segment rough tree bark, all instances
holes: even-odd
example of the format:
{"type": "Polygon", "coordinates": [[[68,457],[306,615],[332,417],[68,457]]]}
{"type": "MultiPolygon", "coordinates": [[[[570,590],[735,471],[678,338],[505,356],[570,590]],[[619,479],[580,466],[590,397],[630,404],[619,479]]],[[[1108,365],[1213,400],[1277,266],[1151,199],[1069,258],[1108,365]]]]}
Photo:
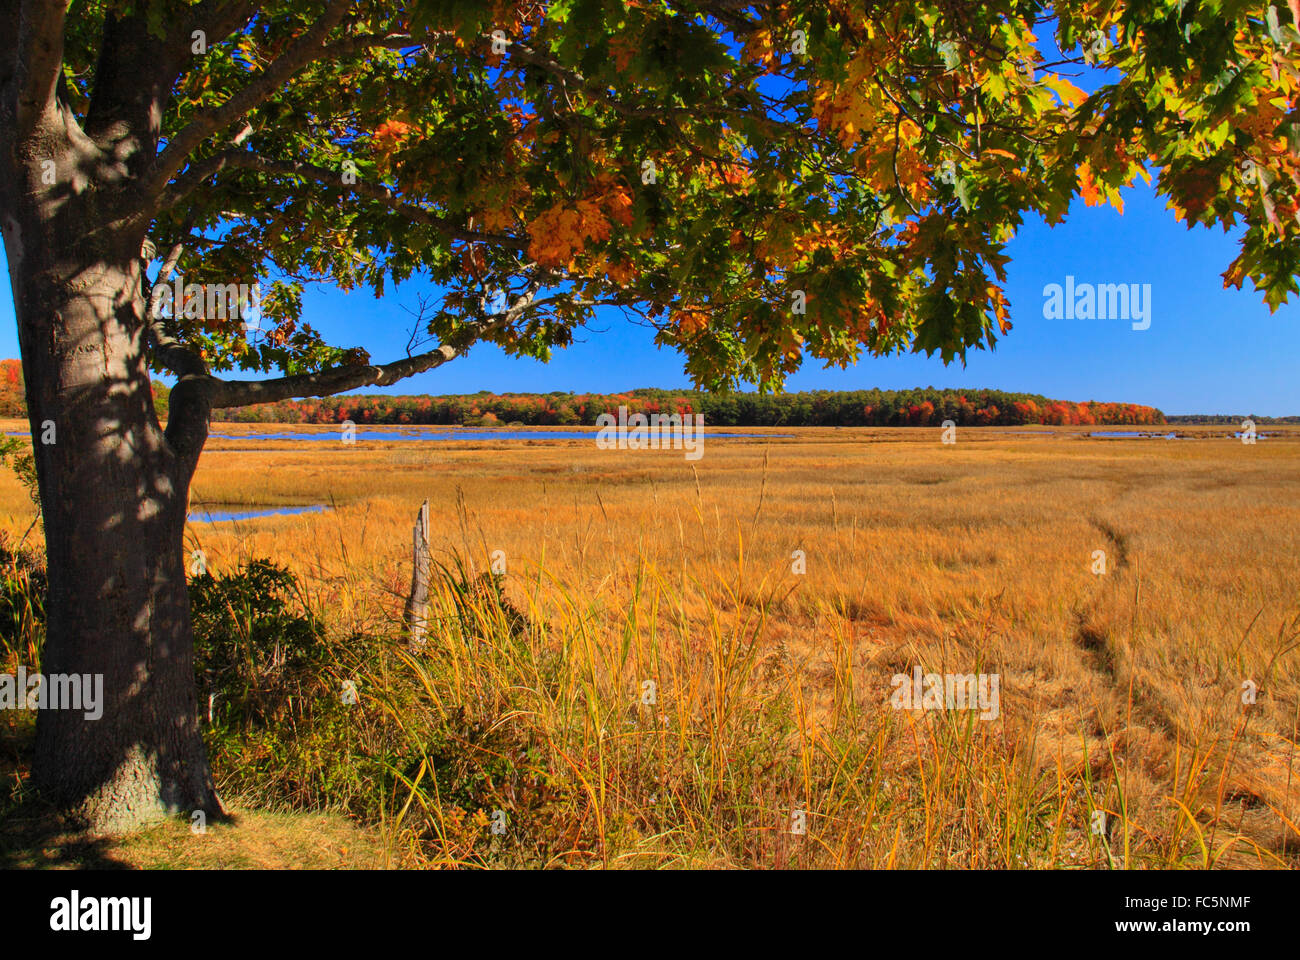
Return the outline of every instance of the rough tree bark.
{"type": "MultiPolygon", "coordinates": [[[[460,354],[482,330],[516,321],[540,288],[534,283],[503,317],[485,319],[461,341],[382,365],[355,364],[259,382],[224,381],[211,376],[203,360],[152,323],[145,288],[145,242],[157,210],[183,201],[220,167],[201,163],[183,174],[190,152],[274,93],[315,56],[322,55],[326,38],[352,6],[345,0],[330,0],[317,22],[238,94],[197,118],[159,153],[161,117],[189,53],[192,27],[223,37],[254,15],[257,5],[240,1],[196,4],[159,40],[138,11],[105,14],[90,106],[80,122],[70,107],[63,71],[64,0],[0,0],[0,34],[12,39],[0,49],[0,221],[11,279],[45,529],[49,586],[44,673],[103,675],[103,716],[89,721],[80,710],[42,710],[38,716],[33,779],[43,795],[99,833],[122,832],[174,813],[221,816],[198,720],[183,542],[189,486],[208,432],[211,408],[337,393],[367,385],[385,385],[439,366],[460,354]],[[149,377],[150,356],[177,375],[165,432],[154,412],[149,377]]],[[[359,192],[395,209],[407,209],[400,199],[378,189],[359,192]]],[[[441,224],[430,212],[413,208],[410,214],[441,224]]]]}
{"type": "Polygon", "coordinates": [[[44,710],[38,715],[34,779],[41,793],[101,832],[122,831],[169,813],[203,810],[210,818],[221,815],[198,723],[188,602],[181,547],[189,485],[206,431],[206,412],[175,421],[180,435],[165,436],[154,413],[146,359],[146,307],[141,284],[141,228],[112,225],[95,206],[95,192],[57,198],[35,190],[37,202],[8,205],[5,232],[44,520],[49,572],[48,618],[43,667],[45,673],[103,674],[103,716],[90,721],[80,711],[44,710]],[[86,227],[106,223],[99,233],[86,227]]]}
{"type": "Polygon", "coordinates": [[[179,61],[152,48],[138,23],[107,17],[93,108],[80,125],[67,105],[61,67],[65,3],[5,3],[1,27],[15,42],[0,61],[0,219],[11,280],[44,521],[48,566],[47,630],[42,667],[44,674],[102,674],[104,709],[96,720],[77,710],[43,710],[38,714],[33,777],[40,793],[99,832],[121,832],[169,813],[203,810],[209,817],[221,815],[198,722],[188,601],[181,548],[189,483],[207,432],[202,398],[183,392],[181,412],[164,435],[154,411],[148,374],[142,245],[153,214],[136,185],[157,151],[160,111],[179,61]]]}

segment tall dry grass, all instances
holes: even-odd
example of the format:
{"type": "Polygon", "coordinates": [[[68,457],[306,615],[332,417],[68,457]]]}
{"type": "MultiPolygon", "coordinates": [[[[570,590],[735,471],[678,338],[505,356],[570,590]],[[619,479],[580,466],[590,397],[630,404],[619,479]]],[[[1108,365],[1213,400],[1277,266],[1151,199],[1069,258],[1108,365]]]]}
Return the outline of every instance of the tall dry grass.
{"type": "MultiPolygon", "coordinates": [[[[393,637],[381,658],[338,661],[339,675],[358,679],[360,711],[397,728],[406,743],[381,819],[400,862],[724,866],[1063,867],[1271,866],[1293,864],[1300,835],[1295,746],[1300,707],[1297,435],[1242,445],[1211,429],[1183,441],[1087,441],[1072,431],[963,430],[950,447],[933,430],[794,430],[790,440],[711,441],[695,465],[672,451],[598,451],[592,443],[276,443],[218,438],[204,455],[192,496],[208,504],[327,503],[327,513],[189,527],[187,549],[202,549],[215,570],[266,555],[292,566],[334,636],[393,637]],[[996,721],[965,711],[897,711],[888,704],[891,677],[917,666],[936,672],[999,674],[1002,700],[996,721]],[[431,642],[419,653],[403,650],[396,621],[410,574],[410,527],[421,499],[429,498],[437,557],[454,572],[436,580],[431,642]],[[477,587],[498,550],[506,565],[504,596],[477,587]],[[1092,573],[1095,550],[1106,552],[1106,574],[1092,573]]],[[[7,526],[26,527],[21,490],[0,479],[7,526]]]]}

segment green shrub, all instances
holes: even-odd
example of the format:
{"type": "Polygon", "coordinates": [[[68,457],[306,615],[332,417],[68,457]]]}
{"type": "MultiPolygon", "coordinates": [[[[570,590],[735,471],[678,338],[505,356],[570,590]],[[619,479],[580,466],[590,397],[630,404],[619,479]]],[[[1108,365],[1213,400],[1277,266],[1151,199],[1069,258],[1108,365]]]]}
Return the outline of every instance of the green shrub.
{"type": "Polygon", "coordinates": [[[265,728],[288,716],[296,702],[314,693],[329,662],[323,625],[307,608],[300,587],[290,571],[267,560],[252,560],[236,571],[217,578],[207,572],[192,579],[189,586],[195,645],[195,662],[201,708],[212,726],[247,731],[254,727],[265,728]]]}

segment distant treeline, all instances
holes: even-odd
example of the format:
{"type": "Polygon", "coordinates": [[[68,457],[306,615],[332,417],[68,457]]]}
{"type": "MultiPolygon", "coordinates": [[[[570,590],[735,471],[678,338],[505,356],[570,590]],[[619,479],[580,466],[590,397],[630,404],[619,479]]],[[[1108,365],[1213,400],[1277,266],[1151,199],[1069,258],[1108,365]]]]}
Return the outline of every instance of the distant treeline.
{"type": "MultiPolygon", "coordinates": [[[[703,413],[706,425],[729,426],[938,426],[948,419],[959,425],[1145,425],[1189,421],[1185,418],[1167,418],[1155,408],[1135,404],[1061,401],[1033,394],[988,390],[942,390],[931,387],[906,390],[818,391],[778,394],[718,393],[641,389],[619,394],[578,394],[562,392],[543,394],[495,394],[485,391],[470,395],[428,396],[355,395],[290,401],[213,411],[213,418],[232,422],[328,424],[351,420],[357,423],[439,425],[594,425],[600,413],[617,414],[620,405],[641,413],[703,413]]],[[[18,360],[0,360],[0,416],[25,417],[21,371],[18,360]]],[[[154,383],[155,403],[161,416],[166,416],[169,391],[164,384],[154,383]]],[[[1221,422],[1240,422],[1240,418],[1224,417],[1221,422]]]]}
{"type": "Polygon", "coordinates": [[[26,417],[25,396],[20,360],[15,359],[0,360],[0,417],[26,417]]]}
{"type": "Polygon", "coordinates": [[[1269,417],[1251,414],[1245,415],[1220,415],[1175,415],[1166,417],[1166,423],[1173,425],[1194,425],[1198,424],[1213,425],[1230,425],[1238,427],[1244,419],[1251,419],[1256,425],[1277,424],[1291,424],[1300,423],[1300,416],[1269,417]]]}
{"type": "Polygon", "coordinates": [[[1058,401],[1037,395],[990,390],[944,390],[920,388],[911,390],[815,391],[781,394],[715,393],[642,389],[616,394],[494,394],[486,391],[471,395],[433,396],[350,396],[290,401],[213,412],[227,420],[247,422],[336,423],[349,420],[359,423],[454,425],[595,425],[597,417],[626,406],[630,413],[702,413],[708,426],[940,426],[946,419],[961,425],[1083,424],[1164,424],[1160,410],[1136,404],[1058,401]]]}

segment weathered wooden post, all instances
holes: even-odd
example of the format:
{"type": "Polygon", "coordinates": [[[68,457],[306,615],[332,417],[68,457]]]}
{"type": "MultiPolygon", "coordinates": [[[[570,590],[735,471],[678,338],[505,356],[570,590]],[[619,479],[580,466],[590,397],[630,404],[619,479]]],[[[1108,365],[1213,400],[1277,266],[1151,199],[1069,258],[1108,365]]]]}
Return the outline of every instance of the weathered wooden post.
{"type": "Polygon", "coordinates": [[[431,553],[429,543],[429,506],[426,498],[420,509],[413,530],[413,571],[411,589],[405,607],[405,618],[412,648],[418,650],[424,648],[429,602],[429,583],[431,563],[431,553]]]}

